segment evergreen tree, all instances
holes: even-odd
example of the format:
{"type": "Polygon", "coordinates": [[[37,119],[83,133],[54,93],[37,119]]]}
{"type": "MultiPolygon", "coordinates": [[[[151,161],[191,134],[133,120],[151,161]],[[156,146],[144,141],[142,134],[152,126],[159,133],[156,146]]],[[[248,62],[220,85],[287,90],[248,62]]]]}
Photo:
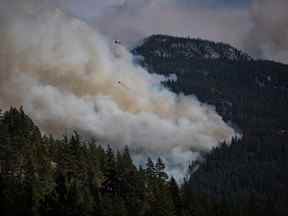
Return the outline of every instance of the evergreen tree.
{"type": "Polygon", "coordinates": [[[166,172],[165,171],[165,165],[162,160],[161,158],[158,158],[155,166],[156,172],[156,177],[164,181],[166,181],[168,178],[168,176],[166,172]]]}
{"type": "Polygon", "coordinates": [[[106,178],[111,178],[115,177],[117,173],[116,168],[116,162],[114,154],[112,149],[110,145],[108,145],[106,152],[104,164],[104,176],[108,177],[106,178]]]}
{"type": "Polygon", "coordinates": [[[178,185],[174,177],[172,177],[169,182],[169,190],[172,197],[173,204],[175,208],[176,214],[178,216],[182,216],[183,214],[183,203],[180,192],[178,185]]]}

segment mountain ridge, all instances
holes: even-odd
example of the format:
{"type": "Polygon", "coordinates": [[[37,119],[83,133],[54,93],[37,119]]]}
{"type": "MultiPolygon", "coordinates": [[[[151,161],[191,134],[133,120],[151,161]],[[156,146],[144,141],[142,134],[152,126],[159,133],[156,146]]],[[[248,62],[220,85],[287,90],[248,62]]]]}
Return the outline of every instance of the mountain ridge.
{"type": "MultiPolygon", "coordinates": [[[[151,55],[151,51],[161,49],[158,44],[150,41],[149,45],[144,43],[133,51],[137,55],[143,56],[141,64],[151,72],[168,76],[173,73],[178,77],[177,81],[163,83],[177,93],[181,92],[187,95],[196,95],[200,101],[213,105],[218,113],[223,117],[225,121],[229,122],[241,131],[242,136],[240,140],[234,139],[230,145],[223,144],[203,156],[204,160],[197,160],[192,163],[187,179],[183,184],[184,194],[183,199],[192,215],[231,215],[235,216],[250,215],[287,215],[288,188],[287,184],[288,150],[287,146],[288,134],[287,117],[288,101],[288,65],[266,60],[249,60],[217,58],[184,58],[178,55],[178,51],[165,49],[171,57],[151,55]],[[199,202],[202,209],[198,208],[199,202]]],[[[169,40],[161,43],[161,47],[169,47],[169,40]]],[[[179,42],[183,40],[175,38],[179,42]]],[[[179,47],[181,53],[183,48],[179,47]]],[[[205,42],[208,47],[209,42],[205,42]]]]}
{"type": "Polygon", "coordinates": [[[145,52],[149,52],[149,54],[155,57],[160,57],[169,59],[174,58],[183,58],[188,60],[193,58],[206,59],[219,59],[235,61],[239,60],[244,61],[250,61],[254,59],[246,53],[228,44],[220,42],[215,42],[198,38],[185,38],[158,34],[156,35],[152,35],[146,38],[139,44],[134,47],[133,50],[134,53],[145,52]],[[166,50],[173,53],[173,55],[167,54],[166,50]]]}
{"type": "MultiPolygon", "coordinates": [[[[232,122],[236,124],[247,132],[251,129],[255,133],[259,128],[263,128],[263,122],[268,123],[265,127],[265,134],[272,131],[288,130],[285,121],[288,122],[288,118],[285,115],[284,109],[288,108],[288,65],[271,61],[246,58],[247,54],[240,55],[238,59],[231,60],[231,58],[206,58],[203,56],[185,58],[178,53],[188,53],[190,48],[184,45],[188,43],[199,42],[209,47],[216,43],[204,40],[183,38],[161,35],[157,35],[146,38],[143,43],[132,50],[133,55],[142,56],[140,63],[143,66],[150,72],[167,76],[174,74],[178,77],[177,82],[168,82],[164,84],[177,93],[191,94],[196,95],[201,101],[215,106],[217,110],[227,122],[232,122]],[[165,55],[153,55],[154,51],[160,49],[165,51],[165,55]],[[169,49],[175,43],[181,45],[177,48],[169,49]]],[[[221,49],[230,49],[231,45],[224,45],[220,43],[221,49]]],[[[237,52],[241,54],[242,50],[237,52]]]]}

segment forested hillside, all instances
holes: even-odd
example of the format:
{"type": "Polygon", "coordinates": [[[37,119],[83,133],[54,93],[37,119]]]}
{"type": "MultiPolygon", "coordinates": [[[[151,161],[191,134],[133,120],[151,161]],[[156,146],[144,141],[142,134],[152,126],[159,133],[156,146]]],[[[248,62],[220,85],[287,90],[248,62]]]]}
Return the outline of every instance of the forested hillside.
{"type": "Polygon", "coordinates": [[[280,63],[261,60],[255,60],[235,49],[228,56],[222,53],[229,53],[229,45],[219,44],[201,40],[177,38],[161,35],[155,35],[146,39],[142,45],[137,47],[133,50],[134,54],[142,56],[142,64],[151,72],[165,75],[176,74],[178,78],[177,82],[171,81],[165,84],[174,91],[186,94],[194,94],[202,101],[215,106],[217,111],[243,135],[242,140],[234,140],[230,146],[223,145],[204,156],[205,160],[195,162],[191,167],[189,180],[185,183],[184,190],[187,196],[186,204],[195,215],[287,215],[287,180],[288,117],[286,113],[288,106],[288,66],[280,63]],[[186,58],[180,53],[189,53],[192,45],[201,51],[203,46],[213,47],[215,53],[219,54],[217,58],[207,55],[205,51],[195,56],[186,54],[186,58]],[[162,55],[152,55],[161,49],[162,55]],[[177,44],[178,48],[172,49],[177,44]],[[200,205],[202,210],[198,211],[200,205]]]}
{"type": "Polygon", "coordinates": [[[177,184],[173,178],[168,179],[165,169],[165,165],[160,158],[156,162],[148,158],[145,167],[136,167],[132,162],[128,148],[121,151],[113,151],[109,146],[103,149],[95,140],[83,141],[76,132],[71,138],[65,136],[61,139],[55,139],[51,136],[43,136],[30,118],[21,110],[12,108],[8,111],[1,113],[0,130],[0,215],[50,215],[67,215],[71,216],[88,215],[110,216],[117,215],[125,216],[148,215],[180,215],[184,212],[177,184]]]}
{"type": "Polygon", "coordinates": [[[283,137],[271,136],[254,138],[246,136],[239,140],[234,140],[229,147],[224,144],[214,150],[210,153],[204,156],[203,162],[195,162],[191,167],[189,180],[184,184],[185,200],[185,206],[190,209],[191,215],[217,215],[221,216],[229,215],[233,216],[278,215],[288,215],[288,209],[287,205],[288,197],[288,176],[287,172],[288,168],[288,150],[287,139],[283,137]]]}
{"type": "Polygon", "coordinates": [[[241,138],[236,138],[230,143],[223,143],[209,153],[203,154],[201,159],[192,162],[186,177],[180,185],[165,172],[165,165],[161,158],[153,162],[149,157],[143,167],[133,164],[128,148],[122,149],[112,149],[108,143],[101,143],[96,139],[89,139],[82,137],[75,131],[73,135],[59,138],[42,134],[39,129],[22,109],[13,108],[0,112],[0,215],[52,215],[87,216],[91,215],[106,216],[259,216],[267,215],[284,216],[288,215],[288,144],[288,117],[286,113],[288,109],[288,66],[280,63],[253,59],[246,54],[228,45],[195,39],[186,39],[157,35],[146,39],[143,43],[132,51],[135,55],[142,56],[140,64],[144,65],[150,72],[166,75],[177,74],[177,81],[171,80],[164,84],[174,91],[196,95],[201,101],[215,106],[217,112],[241,134],[241,138]]]}
{"type": "MultiPolygon", "coordinates": [[[[183,58],[177,51],[166,48],[178,44],[182,45],[178,49],[189,53],[190,47],[186,48],[187,40],[194,44],[195,47],[199,46],[201,48],[205,42],[207,46],[211,46],[212,42],[206,42],[201,40],[176,38],[158,35],[146,39],[142,45],[134,49],[133,52],[144,57],[143,65],[151,72],[165,75],[174,74],[178,77],[176,82],[172,81],[166,84],[174,91],[178,92],[182,92],[187,95],[194,94],[202,101],[215,106],[217,111],[222,115],[227,122],[231,122],[237,125],[244,133],[248,133],[256,135],[288,134],[288,116],[285,114],[288,107],[288,65],[278,63],[269,61],[257,60],[251,60],[246,54],[242,54],[233,60],[229,59],[229,57],[221,56],[218,59],[205,57],[205,52],[195,57],[183,58]],[[153,51],[163,49],[164,56],[152,55],[153,51]],[[158,40],[164,41],[159,48],[158,40]]],[[[214,47],[216,53],[226,53],[224,48],[231,50],[228,45],[217,44],[219,45],[214,47]],[[219,50],[216,48],[220,46],[219,50]]],[[[234,56],[241,52],[234,49],[234,52],[230,55],[234,56]]]]}

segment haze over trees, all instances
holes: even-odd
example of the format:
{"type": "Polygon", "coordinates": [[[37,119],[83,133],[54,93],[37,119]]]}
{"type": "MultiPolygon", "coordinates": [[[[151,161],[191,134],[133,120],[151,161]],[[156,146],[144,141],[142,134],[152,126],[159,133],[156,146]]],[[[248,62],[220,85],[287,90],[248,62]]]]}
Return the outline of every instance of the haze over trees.
{"type": "Polygon", "coordinates": [[[288,65],[268,61],[254,60],[246,54],[227,45],[200,40],[194,40],[164,36],[152,36],[132,52],[145,58],[140,62],[151,72],[167,75],[176,74],[178,79],[164,84],[174,91],[197,95],[201,101],[215,105],[217,112],[221,113],[226,122],[237,125],[242,135],[241,139],[233,139],[230,145],[223,143],[209,153],[202,155],[202,159],[192,162],[186,177],[180,185],[165,172],[165,164],[161,158],[155,161],[149,157],[143,166],[136,166],[133,162],[128,148],[122,149],[112,149],[107,142],[102,145],[98,141],[81,136],[76,132],[72,135],[59,138],[42,134],[31,118],[20,107],[0,112],[0,215],[63,215],[76,216],[80,215],[119,216],[222,216],[288,215],[288,173],[288,148],[287,144],[288,130],[286,113],[288,106],[288,65]]]}

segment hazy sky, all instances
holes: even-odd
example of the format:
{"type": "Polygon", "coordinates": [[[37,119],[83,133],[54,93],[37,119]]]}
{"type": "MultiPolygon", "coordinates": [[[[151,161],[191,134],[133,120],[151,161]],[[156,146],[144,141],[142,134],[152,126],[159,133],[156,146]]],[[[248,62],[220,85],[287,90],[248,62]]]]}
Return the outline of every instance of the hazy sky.
{"type": "Polygon", "coordinates": [[[149,35],[159,33],[180,36],[199,37],[212,40],[228,42],[238,47],[242,47],[242,39],[249,30],[249,17],[247,14],[250,0],[219,0],[139,0],[108,0],[104,1],[96,0],[68,0],[62,2],[62,7],[74,14],[86,20],[92,25],[107,35],[112,39],[118,39],[126,44],[130,44],[139,40],[149,35]]]}
{"type": "Polygon", "coordinates": [[[177,95],[161,86],[164,77],[150,74],[142,68],[134,65],[131,54],[121,46],[114,46],[111,51],[109,41],[100,34],[97,29],[111,39],[118,39],[129,45],[149,35],[162,33],[173,35],[205,38],[216,41],[224,41],[248,51],[256,56],[287,62],[288,52],[288,0],[219,1],[156,0],[1,0],[0,9],[0,37],[2,42],[0,48],[4,61],[0,61],[0,96],[0,107],[22,106],[46,132],[63,132],[68,128],[74,128],[97,137],[104,142],[124,146],[132,146],[138,151],[157,154],[164,157],[174,170],[169,172],[179,176],[192,156],[190,150],[197,152],[210,149],[218,143],[230,139],[235,133],[210,106],[206,106],[193,97],[177,95]],[[87,23],[66,15],[67,13],[78,16],[87,23]]]}
{"type": "Polygon", "coordinates": [[[288,0],[104,0],[12,0],[1,0],[0,9],[6,1],[9,6],[15,2],[37,2],[56,3],[56,5],[65,11],[84,20],[99,31],[106,35],[111,40],[119,40],[126,45],[132,45],[142,39],[152,34],[165,34],[195,38],[200,38],[228,43],[247,52],[255,57],[266,58],[288,63],[288,12],[288,0]]]}
{"type": "Polygon", "coordinates": [[[223,7],[228,8],[226,7],[233,8],[243,8],[247,7],[251,4],[251,0],[153,0],[108,0],[104,1],[94,0],[80,0],[82,1],[76,0],[62,0],[72,11],[79,15],[87,17],[99,15],[99,13],[103,12],[103,9],[109,7],[125,5],[130,4],[138,5],[139,7],[143,6],[148,3],[154,2],[169,3],[173,3],[179,6],[192,7],[198,6],[219,8],[223,7]]]}
{"type": "MultiPolygon", "coordinates": [[[[236,135],[233,129],[223,121],[222,117],[218,115],[213,107],[203,104],[195,96],[178,95],[161,85],[162,81],[173,79],[163,76],[149,73],[145,69],[134,64],[133,57],[122,45],[111,46],[111,42],[98,33],[94,28],[54,7],[49,0],[43,5],[39,4],[40,0],[7,0],[8,7],[3,8],[0,4],[0,36],[1,40],[0,47],[1,56],[0,67],[0,107],[5,109],[11,106],[19,108],[21,104],[24,109],[40,127],[43,132],[60,136],[75,129],[85,136],[90,135],[94,137],[101,143],[106,143],[120,150],[125,146],[129,147],[136,161],[145,161],[147,156],[164,158],[170,174],[182,179],[188,164],[201,151],[208,151],[223,141],[230,142],[231,138],[236,135]]],[[[141,6],[133,3],[124,9],[131,10],[131,16],[135,16],[133,8],[141,6]]]]}

